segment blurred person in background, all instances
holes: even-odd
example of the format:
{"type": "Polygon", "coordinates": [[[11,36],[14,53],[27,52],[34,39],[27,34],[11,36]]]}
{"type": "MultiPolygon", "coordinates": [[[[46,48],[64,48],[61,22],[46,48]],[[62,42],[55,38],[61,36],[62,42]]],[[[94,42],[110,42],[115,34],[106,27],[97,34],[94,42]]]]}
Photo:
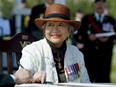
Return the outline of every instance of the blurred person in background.
{"type": "Polygon", "coordinates": [[[27,0],[22,0],[21,5],[22,8],[26,8],[27,6],[27,0]]]}
{"type": "Polygon", "coordinates": [[[95,12],[92,14],[85,15],[82,20],[81,24],[82,24],[80,28],[76,37],[77,39],[83,46],[82,52],[83,52],[85,60],[85,64],[87,68],[91,83],[92,82],[105,83],[109,83],[110,81],[110,75],[111,65],[112,57],[113,45],[116,38],[115,31],[116,33],[116,27],[114,18],[105,14],[104,15],[104,10],[106,7],[106,0],[95,0],[94,2],[95,12]]]}
{"type": "Polygon", "coordinates": [[[75,20],[77,20],[81,21],[84,15],[83,9],[82,8],[78,8],[75,14],[75,20]]]}
{"type": "MultiPolygon", "coordinates": [[[[27,30],[26,29],[25,23],[26,17],[29,17],[26,15],[22,15],[21,18],[21,30],[22,32],[27,30]]],[[[21,3],[21,7],[22,9],[26,9],[27,7],[27,0],[22,0],[21,3]]]]}
{"type": "Polygon", "coordinates": [[[109,7],[105,6],[107,7],[104,9],[104,14],[109,15],[109,7]]]}
{"type": "MultiPolygon", "coordinates": [[[[76,39],[76,37],[78,33],[78,31],[75,31],[73,34],[72,39],[71,37],[72,41],[72,44],[77,46],[79,49],[80,51],[83,47],[83,44],[80,44],[76,39]]],[[[75,15],[75,20],[77,20],[81,22],[82,19],[84,15],[83,9],[79,7],[76,12],[75,15]]]]}
{"type": "Polygon", "coordinates": [[[43,32],[37,28],[34,22],[35,18],[39,18],[37,17],[42,18],[44,17],[45,10],[46,8],[47,7],[55,2],[55,0],[45,0],[43,4],[39,4],[33,7],[31,11],[30,19],[28,25],[27,31],[36,37],[36,38],[41,39],[43,38],[43,32]]]}

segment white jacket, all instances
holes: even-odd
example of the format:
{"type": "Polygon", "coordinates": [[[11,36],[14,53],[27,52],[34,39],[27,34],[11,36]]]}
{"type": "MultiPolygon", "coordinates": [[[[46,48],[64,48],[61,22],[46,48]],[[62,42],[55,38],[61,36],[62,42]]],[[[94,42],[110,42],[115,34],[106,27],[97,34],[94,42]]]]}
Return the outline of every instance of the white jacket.
{"type": "MultiPolygon", "coordinates": [[[[52,51],[49,45],[46,40],[47,39],[43,39],[38,41],[31,43],[33,44],[27,45],[27,46],[23,48],[22,52],[22,56],[20,62],[25,68],[33,73],[33,74],[36,73],[36,72],[41,70],[46,72],[46,81],[55,82],[53,83],[58,83],[58,78],[56,69],[55,64],[52,53],[52,51]]],[[[83,55],[75,46],[67,44],[67,48],[64,59],[64,68],[67,82],[71,82],[86,83],[90,82],[89,79],[86,68],[85,67],[83,55]],[[75,64],[77,64],[79,66],[79,70],[74,72],[72,71],[74,70],[72,69],[68,69],[75,64]],[[72,70],[71,72],[70,70],[71,70],[72,70]],[[76,72],[78,73],[75,73],[76,72]]],[[[74,66],[73,68],[75,68],[74,66]]]]}

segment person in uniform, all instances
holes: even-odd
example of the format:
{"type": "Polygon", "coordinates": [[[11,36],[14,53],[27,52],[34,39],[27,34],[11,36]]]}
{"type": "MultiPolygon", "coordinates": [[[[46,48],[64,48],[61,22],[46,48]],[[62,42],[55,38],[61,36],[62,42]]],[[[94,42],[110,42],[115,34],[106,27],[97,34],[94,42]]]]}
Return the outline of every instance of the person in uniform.
{"type": "MultiPolygon", "coordinates": [[[[78,43],[77,38],[75,38],[78,33],[78,29],[77,31],[75,31],[71,37],[72,43],[72,44],[77,46],[80,51],[81,49],[82,47],[83,49],[83,44],[79,44],[79,41],[78,43]]],[[[84,15],[84,12],[82,8],[80,8],[82,7],[78,8],[75,14],[75,20],[77,20],[81,21],[84,15]]]]}
{"type": "Polygon", "coordinates": [[[87,68],[91,83],[92,82],[100,82],[109,83],[110,81],[110,72],[111,68],[112,54],[113,45],[115,41],[115,35],[116,29],[115,20],[111,17],[107,15],[104,14],[104,10],[106,6],[106,0],[95,0],[94,3],[95,8],[95,12],[92,14],[85,15],[83,19],[82,20],[81,24],[82,24],[79,30],[78,29],[78,33],[76,37],[76,39],[81,43],[79,44],[83,44],[83,48],[80,50],[83,52],[85,60],[85,64],[87,68]]]}
{"type": "Polygon", "coordinates": [[[45,3],[36,5],[32,8],[29,22],[28,26],[27,31],[37,38],[40,39],[44,38],[43,37],[43,32],[37,28],[34,22],[34,21],[36,18],[40,18],[44,17],[44,15],[46,7],[47,7],[55,2],[54,0],[45,0],[45,3]]]}
{"type": "MultiPolygon", "coordinates": [[[[31,74],[33,75],[33,76],[32,80],[27,79],[27,78],[20,83],[27,83],[27,81],[38,82],[43,83],[47,81],[48,82],[56,83],[69,82],[86,83],[90,83],[88,75],[84,62],[84,60],[82,52],[79,51],[78,48],[70,44],[66,43],[66,41],[71,33],[72,33],[80,27],[80,21],[72,20],[70,18],[70,9],[66,6],[62,4],[52,4],[46,8],[45,14],[45,18],[36,18],[35,21],[36,26],[43,31],[44,35],[44,38],[38,41],[32,43],[23,48],[22,52],[22,56],[20,60],[21,65],[31,74]]],[[[14,74],[16,75],[23,68],[19,67],[19,70],[14,74]]]]}

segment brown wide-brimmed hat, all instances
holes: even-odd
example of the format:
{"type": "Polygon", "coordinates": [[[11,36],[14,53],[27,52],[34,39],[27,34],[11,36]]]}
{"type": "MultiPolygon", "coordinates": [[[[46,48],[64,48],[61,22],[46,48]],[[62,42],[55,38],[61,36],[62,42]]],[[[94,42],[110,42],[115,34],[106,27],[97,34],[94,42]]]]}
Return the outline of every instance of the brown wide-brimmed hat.
{"type": "Polygon", "coordinates": [[[80,29],[79,28],[81,24],[80,25],[80,21],[72,20],[71,21],[70,14],[70,9],[66,6],[62,4],[53,4],[49,6],[46,8],[45,14],[45,18],[36,18],[35,21],[36,26],[40,29],[42,29],[43,24],[48,21],[58,21],[70,23],[74,28],[74,30],[80,29]]]}

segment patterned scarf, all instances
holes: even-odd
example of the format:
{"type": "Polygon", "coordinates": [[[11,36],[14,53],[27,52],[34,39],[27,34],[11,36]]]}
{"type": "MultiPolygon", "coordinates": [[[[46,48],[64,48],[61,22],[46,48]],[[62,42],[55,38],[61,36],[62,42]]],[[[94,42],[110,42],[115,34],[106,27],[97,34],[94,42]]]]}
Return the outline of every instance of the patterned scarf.
{"type": "MultiPolygon", "coordinates": [[[[52,50],[52,55],[53,53],[54,60],[56,64],[57,74],[58,72],[58,77],[59,79],[59,75],[63,73],[64,73],[64,57],[66,50],[67,45],[66,47],[66,42],[65,40],[60,48],[56,48],[55,45],[56,44],[54,44],[48,40],[47,41],[50,46],[52,50]],[[59,62],[59,60],[60,60],[60,61],[59,62]]],[[[60,82],[60,79],[59,80],[60,82]]]]}

